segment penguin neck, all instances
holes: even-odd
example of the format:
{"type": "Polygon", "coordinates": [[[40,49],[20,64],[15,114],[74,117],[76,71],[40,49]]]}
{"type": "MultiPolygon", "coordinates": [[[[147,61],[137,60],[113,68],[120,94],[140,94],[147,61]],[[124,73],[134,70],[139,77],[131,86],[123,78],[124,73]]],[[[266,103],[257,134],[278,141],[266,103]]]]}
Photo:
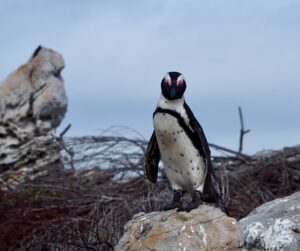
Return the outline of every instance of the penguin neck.
{"type": "MultiPolygon", "coordinates": [[[[184,106],[185,102],[184,96],[183,96],[179,99],[174,100],[170,100],[166,99],[163,95],[161,95],[158,102],[157,107],[165,110],[170,110],[178,114],[184,121],[187,126],[193,131],[193,130],[190,126],[190,120],[184,106]]],[[[157,109],[156,110],[157,112],[157,109]]]]}
{"type": "Polygon", "coordinates": [[[182,97],[179,99],[173,100],[169,100],[164,97],[162,93],[161,95],[158,102],[157,107],[164,109],[175,110],[173,111],[181,110],[183,108],[185,100],[184,101],[184,97],[182,97]]]}

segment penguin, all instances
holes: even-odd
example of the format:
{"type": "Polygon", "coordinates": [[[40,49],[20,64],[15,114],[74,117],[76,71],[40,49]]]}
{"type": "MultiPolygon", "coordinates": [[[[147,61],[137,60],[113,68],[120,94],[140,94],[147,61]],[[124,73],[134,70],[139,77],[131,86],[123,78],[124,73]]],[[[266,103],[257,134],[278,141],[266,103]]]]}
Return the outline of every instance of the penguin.
{"type": "Polygon", "coordinates": [[[153,114],[153,120],[154,130],[148,144],[145,155],[145,169],[147,177],[151,182],[156,183],[157,179],[159,161],[162,161],[165,173],[173,191],[173,201],[165,206],[163,210],[169,210],[177,208],[177,211],[185,211],[189,212],[205,202],[212,203],[218,203],[220,194],[217,180],[212,167],[210,151],[206,137],[200,124],[185,101],[184,94],[186,87],[186,81],[182,74],[178,72],[168,72],[163,78],[161,82],[161,94],[156,109],[153,114]],[[191,202],[184,206],[181,200],[182,196],[187,192],[193,196],[191,202]]]}

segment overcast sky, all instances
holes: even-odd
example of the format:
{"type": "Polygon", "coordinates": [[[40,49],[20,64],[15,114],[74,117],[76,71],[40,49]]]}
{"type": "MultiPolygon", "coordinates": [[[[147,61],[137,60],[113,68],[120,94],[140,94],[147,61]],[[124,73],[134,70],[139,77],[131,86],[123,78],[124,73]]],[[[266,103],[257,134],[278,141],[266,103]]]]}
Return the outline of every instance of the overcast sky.
{"type": "Polygon", "coordinates": [[[249,1],[187,0],[82,1],[24,0],[1,0],[0,5],[0,80],[4,78],[21,64],[27,61],[36,47],[40,45],[54,49],[63,55],[67,66],[62,73],[69,101],[68,111],[59,132],[69,123],[73,124],[68,136],[100,134],[102,130],[114,125],[128,126],[140,132],[145,138],[149,138],[153,129],[152,114],[160,94],[160,81],[167,71],[179,71],[186,77],[187,87],[185,98],[203,127],[209,142],[234,149],[238,148],[239,127],[238,106],[242,106],[246,128],[252,131],[245,136],[245,153],[254,153],[263,149],[273,149],[300,144],[300,0],[253,0],[249,1]]]}

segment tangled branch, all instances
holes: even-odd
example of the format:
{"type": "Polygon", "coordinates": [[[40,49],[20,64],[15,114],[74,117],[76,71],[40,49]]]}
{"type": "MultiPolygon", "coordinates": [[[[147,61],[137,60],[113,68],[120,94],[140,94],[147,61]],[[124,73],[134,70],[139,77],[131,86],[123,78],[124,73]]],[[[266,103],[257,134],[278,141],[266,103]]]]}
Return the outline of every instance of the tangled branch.
{"type": "MultiPolygon", "coordinates": [[[[161,177],[155,186],[145,179],[143,169],[143,158],[147,142],[141,138],[130,138],[119,135],[115,136],[101,136],[89,136],[77,138],[63,138],[63,154],[66,168],[54,170],[47,175],[22,185],[15,191],[0,191],[0,243],[3,243],[3,248],[8,251],[17,249],[30,250],[112,250],[123,233],[123,226],[136,213],[160,210],[167,200],[171,200],[172,195],[162,169],[158,169],[161,177]],[[65,149],[72,149],[73,157],[65,149]],[[75,168],[72,169],[72,162],[75,168]]],[[[229,202],[226,208],[230,216],[241,218],[262,203],[300,190],[300,145],[292,148],[286,148],[280,151],[265,152],[252,156],[246,156],[233,154],[229,156],[217,156],[212,159],[217,174],[223,181],[223,189],[229,191],[229,202]]]]}

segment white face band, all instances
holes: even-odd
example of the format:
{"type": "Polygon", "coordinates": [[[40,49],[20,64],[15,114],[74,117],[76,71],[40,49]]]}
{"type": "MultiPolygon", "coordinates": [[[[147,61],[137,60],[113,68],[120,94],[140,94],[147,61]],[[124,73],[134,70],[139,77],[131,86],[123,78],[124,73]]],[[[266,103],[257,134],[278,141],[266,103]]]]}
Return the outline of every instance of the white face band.
{"type": "Polygon", "coordinates": [[[177,86],[180,85],[182,85],[184,80],[185,80],[183,76],[184,75],[180,75],[177,79],[177,83],[176,81],[177,86]]]}
{"type": "Polygon", "coordinates": [[[171,85],[171,78],[169,74],[167,73],[164,77],[164,81],[170,85],[171,85]]]}

